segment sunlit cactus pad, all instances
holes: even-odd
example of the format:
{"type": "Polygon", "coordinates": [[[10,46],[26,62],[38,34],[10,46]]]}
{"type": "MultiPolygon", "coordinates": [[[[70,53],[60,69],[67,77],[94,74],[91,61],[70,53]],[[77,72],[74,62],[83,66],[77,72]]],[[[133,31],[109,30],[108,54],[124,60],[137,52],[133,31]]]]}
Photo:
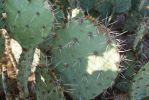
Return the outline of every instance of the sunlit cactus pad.
{"type": "Polygon", "coordinates": [[[120,61],[120,56],[118,52],[118,49],[116,44],[108,34],[105,27],[102,25],[97,26],[97,24],[95,20],[93,25],[93,22],[84,18],[80,18],[82,19],[73,20],[67,23],[66,27],[56,32],[56,35],[53,35],[53,39],[51,40],[50,45],[52,49],[52,59],[54,67],[57,73],[61,78],[66,92],[68,92],[74,99],[75,100],[87,100],[91,99],[105,91],[108,87],[112,86],[113,83],[118,74],[119,70],[118,66],[120,61]]]}

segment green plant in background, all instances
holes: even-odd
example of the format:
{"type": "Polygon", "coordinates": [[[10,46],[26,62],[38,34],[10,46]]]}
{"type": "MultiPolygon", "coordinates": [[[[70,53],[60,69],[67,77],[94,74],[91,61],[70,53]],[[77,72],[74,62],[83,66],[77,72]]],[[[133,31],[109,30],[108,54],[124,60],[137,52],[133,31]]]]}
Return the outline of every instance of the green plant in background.
{"type": "MultiPolygon", "coordinates": [[[[109,16],[113,13],[124,13],[128,12],[131,8],[131,0],[94,0],[90,1],[90,0],[73,0],[73,4],[74,2],[75,1],[76,4],[78,4],[76,5],[82,8],[83,10],[88,12],[93,9],[97,11],[100,15],[101,18],[104,18],[109,16]]],[[[71,1],[70,3],[72,3],[71,1]]]]}
{"type": "Polygon", "coordinates": [[[88,20],[84,18],[79,19],[68,22],[65,28],[60,30],[56,31],[56,36],[52,38],[49,42],[52,48],[51,52],[52,54],[53,63],[56,74],[60,76],[63,81],[63,85],[66,90],[75,100],[82,99],[92,99],[99,94],[100,94],[104,91],[109,87],[111,87],[114,81],[118,74],[119,70],[117,64],[119,64],[120,60],[120,58],[116,44],[112,39],[107,32],[105,27],[102,25],[98,26],[90,20],[88,20]]]}

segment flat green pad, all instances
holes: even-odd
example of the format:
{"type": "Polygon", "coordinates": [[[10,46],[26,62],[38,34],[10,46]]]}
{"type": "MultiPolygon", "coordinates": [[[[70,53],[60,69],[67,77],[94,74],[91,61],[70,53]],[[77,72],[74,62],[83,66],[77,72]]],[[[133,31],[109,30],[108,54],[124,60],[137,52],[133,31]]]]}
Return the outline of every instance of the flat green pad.
{"type": "Polygon", "coordinates": [[[7,0],[5,9],[7,13],[8,19],[7,17],[7,22],[9,29],[11,33],[11,36],[21,44],[24,48],[28,48],[36,46],[39,42],[41,42],[44,38],[48,36],[52,27],[53,21],[54,20],[53,13],[52,13],[50,4],[48,4],[48,1],[44,0],[7,0]]]}
{"type": "Polygon", "coordinates": [[[52,48],[52,59],[54,67],[57,73],[62,79],[63,84],[65,88],[65,91],[69,93],[74,99],[75,100],[88,100],[93,98],[99,94],[100,94],[109,87],[111,86],[118,74],[118,65],[120,61],[120,58],[116,44],[110,40],[109,39],[106,33],[105,26],[104,28],[101,24],[98,29],[97,26],[90,21],[82,18],[82,19],[75,20],[68,23],[67,24],[65,29],[62,29],[56,32],[57,33],[55,37],[51,40],[50,45],[52,48]]]}

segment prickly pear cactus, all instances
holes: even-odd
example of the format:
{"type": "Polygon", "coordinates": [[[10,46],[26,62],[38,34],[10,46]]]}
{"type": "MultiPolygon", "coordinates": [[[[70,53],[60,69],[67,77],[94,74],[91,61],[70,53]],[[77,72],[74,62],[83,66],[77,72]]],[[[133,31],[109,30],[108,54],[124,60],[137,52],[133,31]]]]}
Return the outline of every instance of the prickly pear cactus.
{"type": "Polygon", "coordinates": [[[61,77],[65,91],[69,93],[74,99],[75,100],[87,100],[92,99],[96,96],[101,93],[109,87],[111,86],[118,74],[119,69],[117,65],[119,64],[120,60],[120,58],[116,44],[110,38],[106,32],[107,32],[104,26],[100,25],[98,28],[97,23],[94,23],[93,25],[92,21],[88,20],[87,21],[84,17],[79,19],[68,22],[65,28],[60,30],[56,32],[57,34],[52,36],[54,37],[53,38],[50,43],[52,48],[52,59],[55,70],[57,74],[61,77]]]}
{"type": "Polygon", "coordinates": [[[40,67],[38,66],[36,70],[36,92],[37,100],[65,100],[65,98],[63,94],[63,92],[64,91],[60,90],[59,86],[56,86],[55,82],[53,80],[50,76],[50,74],[48,74],[49,72],[47,67],[40,67]]]}
{"type": "Polygon", "coordinates": [[[142,67],[134,78],[132,84],[132,85],[129,92],[130,92],[130,100],[142,100],[142,98],[144,98],[148,96],[149,96],[149,82],[148,78],[149,72],[149,63],[148,63],[143,67],[142,67]]]}
{"type": "Polygon", "coordinates": [[[52,8],[51,6],[48,2],[48,0],[11,0],[7,0],[5,4],[5,9],[7,13],[7,23],[12,37],[20,43],[24,48],[28,48],[36,46],[39,42],[41,42],[44,38],[48,36],[50,31],[52,27],[52,23],[54,19],[54,17],[52,11],[51,12],[52,8]]]}

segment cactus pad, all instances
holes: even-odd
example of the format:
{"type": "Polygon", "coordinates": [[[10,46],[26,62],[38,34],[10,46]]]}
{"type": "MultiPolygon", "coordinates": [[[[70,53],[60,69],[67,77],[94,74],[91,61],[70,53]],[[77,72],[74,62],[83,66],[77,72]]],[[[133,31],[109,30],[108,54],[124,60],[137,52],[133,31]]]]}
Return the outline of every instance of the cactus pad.
{"type": "Polygon", "coordinates": [[[5,9],[7,14],[7,22],[9,29],[11,33],[11,36],[21,44],[24,48],[28,48],[36,46],[39,42],[41,42],[44,38],[48,36],[50,31],[52,27],[52,24],[54,19],[52,11],[51,6],[48,2],[47,0],[11,0],[7,0],[5,9]]]}
{"type": "Polygon", "coordinates": [[[52,59],[55,70],[60,76],[62,79],[65,89],[74,99],[79,100],[86,100],[94,98],[96,96],[101,93],[109,87],[110,87],[117,76],[119,70],[117,65],[119,64],[120,60],[120,58],[116,44],[110,38],[106,32],[107,32],[104,26],[103,25],[97,26],[97,24],[93,24],[92,21],[82,18],[77,20],[73,20],[68,23],[67,22],[66,28],[60,30],[55,33],[57,33],[53,38],[50,43],[51,43],[52,53],[52,59]]]}

